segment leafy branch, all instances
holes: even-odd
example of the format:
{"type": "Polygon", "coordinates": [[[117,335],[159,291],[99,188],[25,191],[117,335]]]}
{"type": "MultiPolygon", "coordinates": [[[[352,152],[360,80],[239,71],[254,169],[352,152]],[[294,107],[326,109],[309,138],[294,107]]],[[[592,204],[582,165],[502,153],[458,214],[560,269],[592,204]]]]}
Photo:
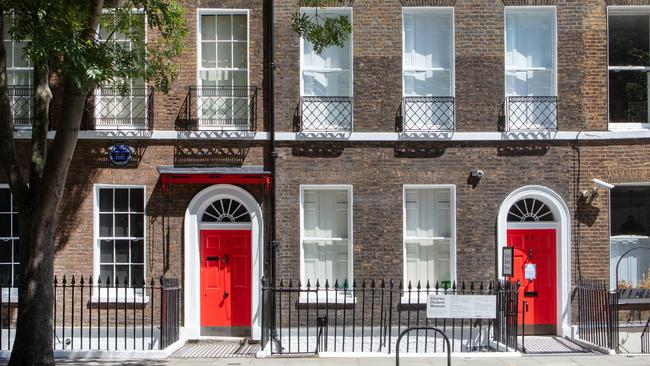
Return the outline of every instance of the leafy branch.
{"type": "Polygon", "coordinates": [[[328,2],[328,0],[299,0],[297,4],[301,7],[315,8],[314,13],[308,13],[300,11],[293,14],[292,19],[292,30],[306,40],[313,44],[314,50],[317,54],[321,54],[327,47],[343,47],[350,37],[352,30],[352,25],[348,16],[342,15],[333,16],[328,14],[323,14],[322,10],[328,2]]]}

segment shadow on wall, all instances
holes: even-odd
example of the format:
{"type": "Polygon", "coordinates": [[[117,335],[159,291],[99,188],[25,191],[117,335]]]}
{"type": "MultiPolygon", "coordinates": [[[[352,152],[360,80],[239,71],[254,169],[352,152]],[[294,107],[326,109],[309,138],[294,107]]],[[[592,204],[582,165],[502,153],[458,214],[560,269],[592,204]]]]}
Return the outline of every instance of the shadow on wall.
{"type": "Polygon", "coordinates": [[[584,224],[590,227],[593,226],[600,212],[600,208],[596,207],[592,204],[592,200],[587,197],[580,196],[577,202],[578,208],[577,212],[581,213],[577,217],[578,221],[582,224],[584,224]]]}
{"type": "Polygon", "coordinates": [[[437,158],[443,156],[445,152],[447,147],[446,145],[436,146],[415,146],[411,145],[407,145],[397,146],[394,149],[394,156],[398,158],[437,158]]]}
{"type": "Polygon", "coordinates": [[[303,145],[292,148],[292,155],[298,157],[321,158],[336,158],[342,155],[345,148],[341,146],[329,145],[321,145],[312,144],[308,145],[303,145]]]}
{"type": "Polygon", "coordinates": [[[550,145],[532,145],[529,144],[525,145],[501,146],[497,148],[497,156],[541,156],[546,155],[550,148],[550,145]]]}

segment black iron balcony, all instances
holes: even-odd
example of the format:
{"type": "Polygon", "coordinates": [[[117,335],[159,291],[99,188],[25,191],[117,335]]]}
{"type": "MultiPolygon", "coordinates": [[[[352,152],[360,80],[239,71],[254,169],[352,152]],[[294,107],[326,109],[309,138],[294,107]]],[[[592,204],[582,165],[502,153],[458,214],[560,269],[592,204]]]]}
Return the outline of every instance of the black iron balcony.
{"type": "Polygon", "coordinates": [[[250,131],[256,131],[257,87],[230,87],[190,87],[187,95],[177,119],[177,129],[190,131],[195,130],[250,131]]]}
{"type": "Polygon", "coordinates": [[[507,132],[520,131],[557,131],[557,102],[558,98],[555,96],[512,96],[506,97],[505,108],[505,119],[504,130],[507,132]]]}
{"type": "Polygon", "coordinates": [[[308,96],[301,98],[300,109],[301,118],[299,128],[300,132],[351,132],[353,123],[353,97],[323,96],[308,96]]]}
{"type": "Polygon", "coordinates": [[[32,124],[33,86],[8,86],[8,94],[10,101],[12,116],[12,122],[15,129],[31,128],[32,124]]]}
{"type": "Polygon", "coordinates": [[[402,121],[401,132],[453,132],[455,128],[454,118],[455,114],[454,111],[455,97],[443,96],[445,97],[404,97],[402,107],[402,121]]]}
{"type": "Polygon", "coordinates": [[[153,87],[134,87],[130,88],[125,91],[113,86],[104,86],[96,88],[89,96],[87,100],[82,125],[82,129],[92,130],[93,129],[111,129],[144,130],[153,128],[153,87]]]}

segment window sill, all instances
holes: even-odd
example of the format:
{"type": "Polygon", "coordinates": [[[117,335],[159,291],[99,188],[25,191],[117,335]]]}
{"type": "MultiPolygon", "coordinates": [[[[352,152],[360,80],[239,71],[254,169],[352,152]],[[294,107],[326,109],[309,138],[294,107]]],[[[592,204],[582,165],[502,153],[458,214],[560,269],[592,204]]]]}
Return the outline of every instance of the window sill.
{"type": "Polygon", "coordinates": [[[94,304],[111,304],[116,303],[121,304],[119,303],[134,304],[134,305],[141,304],[148,304],[149,300],[149,296],[134,296],[136,297],[130,296],[102,296],[92,295],[90,302],[94,304]]]}
{"type": "Polygon", "coordinates": [[[612,122],[608,122],[608,130],[611,131],[646,131],[650,130],[650,123],[626,123],[612,122]]]}

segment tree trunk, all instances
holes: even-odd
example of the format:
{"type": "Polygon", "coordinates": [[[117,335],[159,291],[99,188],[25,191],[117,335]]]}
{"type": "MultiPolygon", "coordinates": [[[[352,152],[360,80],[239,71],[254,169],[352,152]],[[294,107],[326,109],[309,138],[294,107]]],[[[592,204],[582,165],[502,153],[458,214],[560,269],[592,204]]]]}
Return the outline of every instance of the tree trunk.
{"type": "MultiPolygon", "coordinates": [[[[21,275],[19,283],[19,302],[16,335],[9,365],[53,365],[53,300],[55,295],[53,291],[54,239],[59,207],[64,190],[66,178],[76,145],[85,102],[86,93],[67,80],[64,83],[63,105],[60,125],[57,130],[54,142],[44,167],[42,176],[32,175],[32,179],[37,180],[30,188],[30,192],[21,214],[21,234],[28,233],[20,238],[20,247],[21,275]]],[[[44,106],[39,103],[49,103],[49,98],[42,98],[37,95],[34,104],[37,111],[44,106]]]]}

